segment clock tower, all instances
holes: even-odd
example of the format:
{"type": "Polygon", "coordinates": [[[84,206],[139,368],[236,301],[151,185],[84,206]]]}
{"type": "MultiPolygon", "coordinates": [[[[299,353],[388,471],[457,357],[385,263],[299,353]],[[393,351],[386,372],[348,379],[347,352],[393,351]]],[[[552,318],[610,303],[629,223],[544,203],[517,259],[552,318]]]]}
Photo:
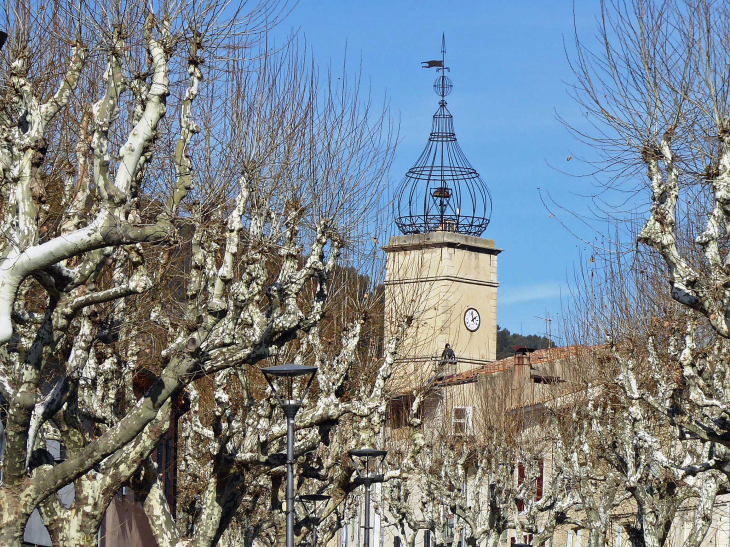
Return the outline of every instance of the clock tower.
{"type": "Polygon", "coordinates": [[[436,373],[452,374],[487,364],[496,359],[497,306],[497,255],[501,252],[490,239],[480,237],[490,222],[492,206],[489,190],[475,169],[469,163],[456,140],[452,119],[445,98],[453,88],[444,59],[445,49],[442,45],[442,60],[427,62],[428,67],[436,67],[439,73],[433,87],[440,99],[427,145],[417,162],[406,174],[397,191],[395,221],[402,235],[393,236],[383,248],[386,253],[385,301],[386,305],[386,334],[392,333],[407,316],[414,317],[401,346],[394,380],[406,387],[421,384],[436,373]]]}

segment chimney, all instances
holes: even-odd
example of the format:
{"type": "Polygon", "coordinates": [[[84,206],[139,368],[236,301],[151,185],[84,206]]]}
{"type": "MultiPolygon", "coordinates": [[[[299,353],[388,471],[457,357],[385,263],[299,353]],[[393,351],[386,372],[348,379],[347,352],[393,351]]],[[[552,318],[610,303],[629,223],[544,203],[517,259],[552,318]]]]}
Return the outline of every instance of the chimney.
{"type": "Polygon", "coordinates": [[[511,348],[515,351],[514,359],[513,376],[515,383],[525,383],[529,381],[531,368],[531,358],[530,354],[535,350],[522,346],[514,346],[511,348]]]}
{"type": "Polygon", "coordinates": [[[530,365],[530,354],[532,350],[526,347],[522,346],[514,346],[513,348],[515,352],[515,365],[530,365]]]}

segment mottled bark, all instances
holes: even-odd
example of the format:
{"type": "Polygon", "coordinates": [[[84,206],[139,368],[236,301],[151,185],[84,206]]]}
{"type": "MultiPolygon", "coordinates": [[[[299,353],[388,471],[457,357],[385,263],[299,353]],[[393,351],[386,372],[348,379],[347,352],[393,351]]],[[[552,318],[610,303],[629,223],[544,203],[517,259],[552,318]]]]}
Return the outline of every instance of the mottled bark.
{"type": "MultiPolygon", "coordinates": [[[[183,466],[186,480],[205,485],[196,498],[193,532],[189,534],[181,533],[157,484],[146,490],[145,510],[159,544],[167,546],[184,545],[211,546],[217,543],[236,511],[250,511],[246,520],[252,521],[260,507],[246,505],[245,498],[249,492],[259,491],[269,472],[268,455],[280,449],[287,433],[284,422],[271,394],[257,402],[249,391],[249,381],[246,375],[239,375],[245,404],[238,415],[231,411],[230,381],[232,377],[229,370],[215,373],[213,423],[209,428],[203,425],[203,411],[199,404],[199,394],[193,385],[191,392],[191,409],[183,419],[183,466]],[[213,456],[209,461],[200,458],[200,447],[213,456]]],[[[339,423],[349,417],[370,422],[382,409],[384,383],[392,372],[392,366],[405,325],[390,342],[388,351],[368,397],[361,400],[342,401],[340,389],[357,357],[356,350],[360,341],[362,321],[358,320],[343,333],[338,354],[331,357],[320,342],[318,328],[311,329],[306,344],[313,349],[319,369],[317,380],[319,387],[318,397],[300,411],[296,419],[297,439],[294,446],[300,471],[326,484],[332,471],[341,470],[338,464],[343,448],[339,440],[331,438],[331,430],[339,427],[339,423]],[[309,457],[317,452],[324,443],[334,457],[325,465],[313,468],[309,457]]],[[[350,468],[340,497],[333,491],[333,500],[321,523],[322,538],[335,532],[339,521],[336,510],[354,488],[350,480],[354,469],[350,468]]],[[[309,525],[298,526],[298,534],[303,537],[309,533],[309,525]]],[[[254,536],[261,538],[267,531],[260,526],[254,536]]],[[[270,530],[275,536],[278,528],[275,524],[270,530]]],[[[278,492],[271,492],[271,496],[278,497],[278,492]]]]}
{"type": "MultiPolygon", "coordinates": [[[[624,190],[626,181],[633,187],[636,173],[645,173],[644,184],[640,191],[648,205],[640,232],[629,232],[630,239],[649,253],[638,252],[630,274],[614,255],[607,263],[631,283],[623,291],[609,290],[601,311],[594,310],[594,326],[606,334],[622,369],[618,381],[629,400],[642,402],[652,411],[664,416],[671,426],[700,443],[725,448],[707,461],[684,462],[657,451],[657,459],[683,476],[698,476],[717,469],[726,474],[730,441],[730,386],[728,382],[730,323],[730,288],[727,277],[730,255],[726,244],[730,229],[730,119],[724,90],[728,83],[728,29],[714,24],[727,18],[726,6],[696,1],[679,4],[669,1],[634,0],[623,7],[608,2],[602,3],[598,37],[595,48],[577,38],[572,67],[576,76],[575,97],[596,129],[580,135],[598,149],[599,163],[616,173],[632,174],[606,177],[607,190],[624,190]],[[714,135],[711,146],[704,135],[714,135]]],[[[645,507],[643,532],[652,545],[664,543],[666,516],[651,516],[652,509],[645,507]]],[[[693,486],[697,496],[704,500],[703,487],[693,486]]]]}
{"type": "MultiPolygon", "coordinates": [[[[50,496],[40,505],[42,518],[55,544],[61,547],[92,546],[97,544],[98,531],[107,508],[123,484],[128,484],[156,447],[158,440],[170,427],[170,402],[168,401],[157,416],[134,441],[101,463],[96,470],[90,471],[74,482],[74,500],[70,507],[66,508],[60,503],[55,494],[50,496]]],[[[71,454],[75,452],[73,439],[63,435],[66,440],[65,445],[71,454]]]]}
{"type": "MultiPolygon", "coordinates": [[[[217,383],[213,429],[198,428],[216,463],[199,467],[214,477],[203,499],[196,543],[206,545],[216,543],[241,504],[251,469],[254,484],[271,469],[266,459],[285,434],[269,398],[257,402],[247,386],[245,402],[231,401],[231,378],[246,378],[246,369],[296,350],[323,319],[331,281],[342,249],[354,245],[352,218],[368,217],[390,157],[386,126],[382,143],[371,127],[361,123],[357,94],[346,93],[342,101],[323,101],[315,79],[301,77],[305,61],[282,55],[275,60],[265,51],[243,71],[234,56],[278,19],[276,4],[254,6],[224,22],[217,0],[157,16],[144,2],[127,2],[119,10],[61,4],[61,14],[26,26],[30,33],[18,32],[4,48],[6,90],[0,115],[0,232],[0,392],[7,403],[7,419],[0,430],[3,476],[0,486],[0,544],[18,544],[28,515],[39,506],[57,544],[92,543],[105,509],[118,488],[130,482],[165,431],[170,405],[186,405],[188,385],[209,377],[217,383]],[[72,43],[63,80],[50,91],[43,78],[55,75],[68,43],[72,43]],[[77,496],[71,508],[59,506],[56,492],[73,482],[77,496]],[[47,444],[51,436],[60,438],[66,453],[62,461],[50,461],[47,444]],[[318,139],[300,129],[331,126],[350,128],[336,135],[320,130],[318,139]],[[50,40],[48,50],[31,51],[41,38],[50,40]],[[49,195],[58,179],[62,196],[49,195]],[[33,34],[54,27],[49,37],[33,34]],[[216,77],[204,83],[207,67],[216,77]]],[[[305,432],[296,445],[299,457],[314,452],[342,416],[372,417],[383,410],[383,385],[375,385],[370,396],[343,402],[340,392],[359,345],[359,323],[346,332],[338,357],[323,361],[319,398],[299,414],[298,426],[305,432]]],[[[195,473],[194,457],[180,458],[195,473]]],[[[392,355],[378,381],[390,370],[392,355]]]]}

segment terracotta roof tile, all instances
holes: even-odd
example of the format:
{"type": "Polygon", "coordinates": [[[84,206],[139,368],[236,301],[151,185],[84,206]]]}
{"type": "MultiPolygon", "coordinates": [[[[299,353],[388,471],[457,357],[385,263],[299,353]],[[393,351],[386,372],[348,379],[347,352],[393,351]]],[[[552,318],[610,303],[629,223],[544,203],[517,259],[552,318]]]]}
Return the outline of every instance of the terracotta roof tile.
{"type": "MultiPolygon", "coordinates": [[[[476,382],[480,375],[485,375],[500,372],[514,368],[514,355],[500,360],[459,373],[448,376],[435,383],[438,385],[446,386],[453,385],[459,385],[469,383],[476,382]]],[[[530,364],[533,366],[563,359],[568,357],[577,355],[589,349],[585,346],[577,345],[572,346],[556,347],[547,349],[537,350],[531,353],[530,358],[530,364]]]]}

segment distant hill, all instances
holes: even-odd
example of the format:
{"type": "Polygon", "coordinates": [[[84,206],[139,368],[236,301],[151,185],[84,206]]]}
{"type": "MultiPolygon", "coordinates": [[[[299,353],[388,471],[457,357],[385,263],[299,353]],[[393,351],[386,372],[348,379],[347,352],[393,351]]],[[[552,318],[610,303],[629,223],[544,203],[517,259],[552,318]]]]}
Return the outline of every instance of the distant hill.
{"type": "Polygon", "coordinates": [[[497,334],[497,360],[512,356],[514,353],[511,346],[524,346],[533,349],[545,349],[550,347],[550,340],[543,336],[533,334],[525,336],[516,333],[512,333],[507,329],[498,327],[497,334]]]}

